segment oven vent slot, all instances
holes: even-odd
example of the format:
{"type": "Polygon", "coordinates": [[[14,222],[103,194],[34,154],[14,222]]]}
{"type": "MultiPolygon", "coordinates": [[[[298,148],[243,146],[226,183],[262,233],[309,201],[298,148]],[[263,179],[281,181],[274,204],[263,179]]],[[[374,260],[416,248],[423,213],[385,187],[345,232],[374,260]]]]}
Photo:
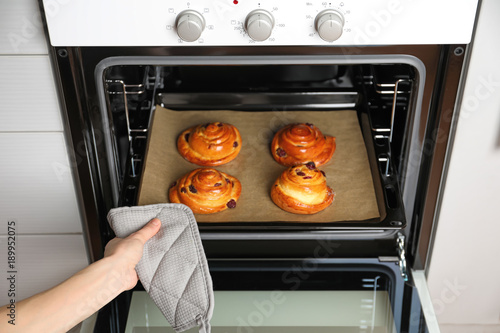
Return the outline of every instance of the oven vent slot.
{"type": "MultiPolygon", "coordinates": [[[[389,208],[393,209],[397,209],[398,208],[398,204],[396,190],[395,192],[394,186],[390,185],[386,185],[384,188],[387,202],[389,208]]],[[[396,221],[392,221],[391,224],[395,225],[397,224],[396,221]]]]}

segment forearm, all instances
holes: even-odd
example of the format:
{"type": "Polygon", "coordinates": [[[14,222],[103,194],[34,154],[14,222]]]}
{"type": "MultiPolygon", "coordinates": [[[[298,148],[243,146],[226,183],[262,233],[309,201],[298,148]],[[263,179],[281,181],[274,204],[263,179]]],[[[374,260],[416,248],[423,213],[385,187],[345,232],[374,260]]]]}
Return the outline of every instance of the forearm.
{"type": "Polygon", "coordinates": [[[7,323],[7,307],[2,307],[0,313],[3,322],[0,322],[0,331],[5,332],[66,332],[74,326],[88,317],[117,296],[125,289],[123,279],[113,260],[105,258],[94,263],[60,284],[53,288],[22,301],[16,304],[16,317],[15,326],[7,323]]]}
{"type": "Polygon", "coordinates": [[[4,333],[17,332],[29,333],[34,332],[53,333],[66,332],[74,326],[88,317],[117,296],[123,291],[133,288],[138,280],[135,268],[142,255],[144,243],[157,233],[161,226],[161,221],[155,218],[141,229],[123,239],[115,238],[108,243],[105,250],[105,258],[89,266],[54,288],[31,297],[16,304],[16,316],[15,325],[9,324],[9,309],[7,305],[0,308],[0,332],[4,333]]]}

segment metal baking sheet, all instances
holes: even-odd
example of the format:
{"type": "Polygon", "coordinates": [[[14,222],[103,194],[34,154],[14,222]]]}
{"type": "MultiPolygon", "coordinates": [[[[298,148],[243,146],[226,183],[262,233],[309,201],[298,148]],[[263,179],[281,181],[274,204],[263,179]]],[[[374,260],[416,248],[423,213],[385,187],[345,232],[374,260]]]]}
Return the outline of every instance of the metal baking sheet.
{"type": "Polygon", "coordinates": [[[138,205],[144,205],[169,202],[167,193],[170,184],[188,172],[200,167],[185,160],[177,151],[176,142],[178,135],[184,130],[197,124],[220,121],[232,124],[238,128],[242,137],[242,148],[237,158],[229,163],[215,168],[238,178],[242,184],[242,193],[236,208],[209,215],[196,215],[196,221],[217,223],[234,222],[281,222],[326,223],[374,220],[380,217],[370,166],[356,112],[352,110],[334,111],[270,111],[266,112],[218,110],[214,111],[176,111],[157,106],[153,118],[138,199],[138,205]],[[323,211],[312,215],[299,215],[283,211],[273,203],[270,197],[270,190],[274,180],[287,168],[276,163],[270,152],[270,143],[275,132],[286,124],[298,122],[313,123],[321,129],[324,134],[335,136],[337,148],[331,161],[319,168],[326,172],[328,185],[337,193],[333,204],[323,211]]]}

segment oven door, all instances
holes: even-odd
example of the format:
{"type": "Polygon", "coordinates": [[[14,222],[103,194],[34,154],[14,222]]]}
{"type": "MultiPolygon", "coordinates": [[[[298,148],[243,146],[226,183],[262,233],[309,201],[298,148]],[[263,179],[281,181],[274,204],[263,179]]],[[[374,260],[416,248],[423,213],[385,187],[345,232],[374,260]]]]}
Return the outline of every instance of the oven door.
{"type": "MultiPolygon", "coordinates": [[[[421,272],[411,272],[407,282],[402,278],[396,262],[381,262],[377,259],[308,259],[304,260],[210,260],[209,263],[215,291],[215,306],[211,323],[213,332],[257,333],[272,332],[343,332],[437,332],[428,323],[435,324],[431,305],[423,302],[419,295],[423,295],[425,301],[426,290],[421,290],[421,272]],[[428,312],[424,315],[423,308],[428,312]]],[[[94,332],[111,332],[111,325],[120,332],[133,333],[175,332],[145,291],[136,290],[123,294],[99,313],[94,332]],[[119,315],[116,321],[110,320],[112,313],[119,315]]],[[[195,327],[187,332],[198,332],[195,327]]]]}

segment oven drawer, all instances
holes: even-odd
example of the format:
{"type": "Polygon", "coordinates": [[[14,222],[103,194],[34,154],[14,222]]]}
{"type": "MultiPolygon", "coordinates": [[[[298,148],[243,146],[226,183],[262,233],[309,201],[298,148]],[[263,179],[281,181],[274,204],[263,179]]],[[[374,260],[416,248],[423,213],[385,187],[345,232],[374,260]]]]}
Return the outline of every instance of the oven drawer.
{"type": "MultiPolygon", "coordinates": [[[[433,309],[422,302],[412,276],[407,283],[400,277],[398,267],[392,263],[383,263],[370,259],[347,260],[343,259],[329,260],[316,259],[304,261],[251,261],[209,261],[215,292],[215,307],[211,324],[213,333],[222,332],[248,333],[309,332],[319,333],[328,332],[436,332],[429,329],[422,309],[433,309]]],[[[142,291],[134,291],[127,295],[130,304],[126,324],[125,333],[149,332],[174,332],[146,292],[142,291]]],[[[106,324],[98,318],[95,331],[105,331],[99,325],[106,324]]],[[[199,332],[196,328],[187,332],[199,332]]],[[[431,311],[425,315],[433,317],[431,311]]]]}

